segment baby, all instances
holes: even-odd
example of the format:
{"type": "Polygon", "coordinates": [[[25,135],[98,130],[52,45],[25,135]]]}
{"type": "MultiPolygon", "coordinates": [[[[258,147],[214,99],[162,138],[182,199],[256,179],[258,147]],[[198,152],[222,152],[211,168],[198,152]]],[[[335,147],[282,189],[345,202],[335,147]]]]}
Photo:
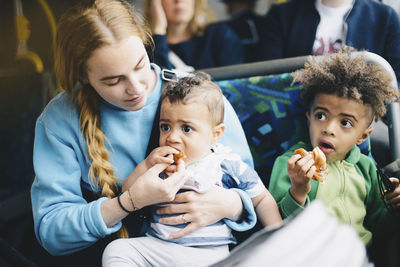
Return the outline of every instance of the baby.
{"type": "MultiPolygon", "coordinates": [[[[186,157],[183,159],[186,166],[186,182],[182,189],[203,192],[211,190],[216,186],[241,189],[236,192],[246,192],[251,198],[259,218],[264,225],[272,225],[281,222],[281,217],[276,203],[255,171],[242,161],[239,156],[230,152],[230,148],[218,143],[225,130],[223,122],[224,114],[224,99],[220,88],[210,80],[209,75],[199,72],[190,77],[186,77],[169,83],[163,90],[160,119],[160,147],[155,149],[135,170],[139,175],[155,164],[161,162],[173,164],[167,169],[167,174],[174,171],[173,155],[183,151],[186,157]]],[[[103,265],[108,266],[121,266],[121,262],[140,265],[144,262],[153,265],[162,265],[169,261],[181,266],[208,265],[227,256],[229,252],[228,244],[236,243],[229,226],[229,220],[220,221],[204,227],[181,238],[174,238],[173,233],[185,227],[190,227],[191,218],[189,213],[180,215],[181,221],[172,226],[159,223],[160,215],[154,214],[146,237],[116,240],[107,247],[103,255],[103,265]]]]}

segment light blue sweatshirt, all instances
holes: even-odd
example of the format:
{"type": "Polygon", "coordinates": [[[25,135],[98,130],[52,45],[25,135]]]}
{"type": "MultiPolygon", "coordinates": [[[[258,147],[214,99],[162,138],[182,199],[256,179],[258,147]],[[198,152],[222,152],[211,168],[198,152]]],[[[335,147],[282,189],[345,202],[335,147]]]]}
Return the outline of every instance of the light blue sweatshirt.
{"type": "MultiPolygon", "coordinates": [[[[36,176],[31,189],[31,196],[33,212],[35,234],[41,245],[52,255],[61,255],[70,254],[88,247],[100,239],[119,230],[121,226],[121,221],[108,229],[104,222],[100,211],[101,203],[108,199],[104,197],[89,203],[82,197],[81,185],[87,189],[91,190],[88,173],[90,165],[85,139],[79,128],[79,115],[70,98],[64,93],[59,93],[46,107],[38,119],[36,125],[33,161],[36,176]]],[[[157,73],[157,83],[146,104],[142,109],[135,111],[127,111],[102,101],[100,106],[101,114],[102,130],[107,138],[106,145],[109,151],[110,162],[114,167],[115,176],[124,180],[145,157],[146,150],[160,97],[163,82],[161,78],[161,69],[152,63],[152,67],[157,73]]],[[[243,130],[235,113],[229,102],[225,99],[225,122],[227,130],[220,142],[231,147],[235,153],[239,154],[246,163],[253,167],[253,162],[243,130]]],[[[252,205],[250,197],[243,192],[239,192],[249,217],[240,224],[231,221],[226,223],[233,229],[243,231],[250,229],[255,222],[256,217],[252,205]]]]}

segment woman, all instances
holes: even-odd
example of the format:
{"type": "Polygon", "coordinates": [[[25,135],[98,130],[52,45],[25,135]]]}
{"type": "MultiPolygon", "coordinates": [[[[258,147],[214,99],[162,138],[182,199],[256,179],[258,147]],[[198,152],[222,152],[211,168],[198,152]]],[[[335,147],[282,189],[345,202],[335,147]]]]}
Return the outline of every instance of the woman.
{"type": "MultiPolygon", "coordinates": [[[[178,164],[178,173],[165,180],[159,179],[158,174],[168,166],[161,164],[155,166],[138,178],[136,182],[120,195],[120,185],[132,172],[138,163],[145,159],[147,152],[157,145],[158,119],[156,115],[160,97],[162,82],[160,68],[149,62],[145,47],[152,40],[136,21],[127,3],[116,0],[98,0],[89,6],[79,5],[67,11],[59,21],[55,47],[55,71],[60,84],[64,90],[51,101],[37,120],[34,149],[34,165],[36,176],[31,191],[36,238],[51,255],[65,255],[74,253],[87,260],[100,262],[102,249],[118,230],[119,237],[127,237],[128,233],[120,221],[126,217],[134,221],[128,229],[130,233],[139,233],[142,226],[137,213],[127,216],[132,212],[153,204],[172,201],[178,204],[159,210],[160,214],[187,214],[191,219],[191,227],[182,231],[183,235],[223,218],[235,228],[248,229],[247,221],[239,223],[233,222],[243,215],[242,201],[249,213],[250,225],[253,213],[249,197],[241,191],[234,191],[217,188],[206,194],[187,192],[175,195],[184,182],[182,172],[185,163],[178,164]],[[87,255],[99,255],[95,259],[87,255]]],[[[225,120],[231,130],[223,141],[252,165],[252,161],[242,128],[231,106],[226,101],[225,120]]],[[[162,222],[166,224],[181,224],[180,216],[171,216],[162,222]]]]}
{"type": "Polygon", "coordinates": [[[228,26],[223,23],[216,23],[207,25],[206,16],[207,4],[207,0],[184,0],[180,1],[172,0],[149,0],[144,2],[145,11],[145,15],[149,22],[155,44],[154,58],[154,62],[163,67],[184,70],[189,70],[239,64],[244,62],[244,56],[239,38],[228,26]]]}

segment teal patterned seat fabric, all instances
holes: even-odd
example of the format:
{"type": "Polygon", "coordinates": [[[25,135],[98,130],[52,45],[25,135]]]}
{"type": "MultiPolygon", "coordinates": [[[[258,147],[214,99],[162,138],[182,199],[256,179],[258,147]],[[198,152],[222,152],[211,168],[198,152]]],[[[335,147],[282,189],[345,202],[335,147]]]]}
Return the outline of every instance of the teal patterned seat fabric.
{"type": "MultiPolygon", "coordinates": [[[[265,185],[269,185],[269,179],[273,164],[277,156],[282,154],[298,141],[303,140],[308,140],[308,135],[307,120],[305,114],[307,108],[300,96],[301,89],[300,84],[292,84],[293,77],[287,73],[282,74],[262,76],[221,81],[217,81],[224,94],[230,102],[237,113],[244,129],[254,160],[256,170],[262,178],[265,185]]],[[[370,155],[369,150],[369,141],[364,143],[361,148],[364,154],[370,155]]]]}

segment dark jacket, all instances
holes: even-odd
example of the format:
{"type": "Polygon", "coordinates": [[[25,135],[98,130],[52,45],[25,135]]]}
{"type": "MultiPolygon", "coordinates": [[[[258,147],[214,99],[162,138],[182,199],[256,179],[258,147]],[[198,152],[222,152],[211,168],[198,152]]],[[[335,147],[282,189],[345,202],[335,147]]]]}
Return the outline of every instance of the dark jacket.
{"type": "MultiPolygon", "coordinates": [[[[312,48],[314,43],[316,32],[320,19],[319,14],[315,7],[315,0],[293,0],[290,2],[272,6],[265,18],[263,27],[262,38],[264,50],[261,57],[265,60],[308,55],[312,54],[312,48]]],[[[398,80],[400,80],[400,22],[399,15],[390,7],[382,3],[370,0],[355,0],[352,8],[349,13],[345,15],[344,34],[344,43],[359,50],[364,49],[370,52],[376,53],[384,58],[390,63],[396,74],[398,80]]]]}
{"type": "Polygon", "coordinates": [[[174,67],[168,58],[169,51],[172,50],[184,63],[197,69],[216,67],[230,65],[239,64],[244,62],[244,57],[239,38],[225,23],[216,23],[208,26],[203,35],[194,37],[186,41],[176,44],[168,44],[165,35],[152,35],[155,43],[154,56],[154,62],[163,67],[171,69],[174,67]]]}
{"type": "Polygon", "coordinates": [[[260,60],[260,49],[262,49],[260,38],[260,33],[262,30],[261,26],[263,22],[263,16],[256,14],[253,10],[249,9],[244,9],[233,14],[230,19],[225,22],[239,37],[244,50],[245,56],[245,62],[254,62],[260,60]]]}

